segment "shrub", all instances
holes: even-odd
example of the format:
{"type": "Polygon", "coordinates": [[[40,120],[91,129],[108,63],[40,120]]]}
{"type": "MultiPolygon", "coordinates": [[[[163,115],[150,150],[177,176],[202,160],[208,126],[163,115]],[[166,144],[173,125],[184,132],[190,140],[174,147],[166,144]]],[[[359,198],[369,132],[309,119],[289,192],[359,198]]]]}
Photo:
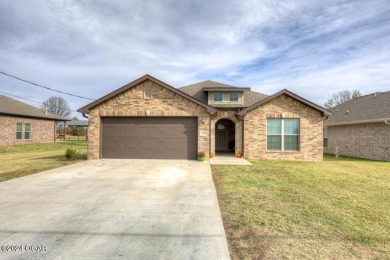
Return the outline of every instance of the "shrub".
{"type": "Polygon", "coordinates": [[[69,159],[75,159],[77,154],[77,153],[76,149],[74,149],[68,148],[65,153],[66,158],[69,159]]]}

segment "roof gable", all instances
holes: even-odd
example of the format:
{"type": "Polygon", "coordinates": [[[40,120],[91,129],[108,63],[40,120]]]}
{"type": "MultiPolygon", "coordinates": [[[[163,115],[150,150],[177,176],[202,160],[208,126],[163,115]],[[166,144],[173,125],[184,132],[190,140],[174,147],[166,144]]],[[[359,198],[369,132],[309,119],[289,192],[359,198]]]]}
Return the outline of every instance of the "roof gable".
{"type": "Polygon", "coordinates": [[[79,109],[78,112],[84,113],[88,113],[90,109],[106,101],[111,99],[116,96],[137,86],[147,80],[149,80],[163,87],[168,89],[185,98],[201,106],[206,108],[208,112],[212,113],[216,112],[216,109],[208,105],[181,91],[161,81],[147,74],[146,75],[132,82],[131,82],[120,88],[85,106],[79,109]]]}
{"type": "Polygon", "coordinates": [[[64,117],[52,114],[47,114],[35,107],[16,100],[8,97],[6,96],[0,95],[0,114],[27,117],[35,118],[39,118],[53,120],[70,120],[66,118],[64,118],[64,117]]]}
{"type": "Polygon", "coordinates": [[[220,90],[233,91],[244,91],[244,107],[247,107],[267,97],[268,95],[252,91],[250,91],[250,88],[240,88],[229,85],[208,80],[201,82],[181,87],[178,89],[195,98],[205,104],[208,104],[208,95],[206,91],[216,91],[220,90]]]}
{"type": "Polygon", "coordinates": [[[245,116],[248,112],[256,108],[261,105],[266,103],[273,99],[282,95],[286,95],[301,102],[314,109],[321,112],[323,116],[327,115],[331,115],[331,113],[325,109],[291,92],[286,89],[285,89],[275,93],[275,94],[261,100],[242,110],[238,113],[237,114],[241,116],[245,116]]]}

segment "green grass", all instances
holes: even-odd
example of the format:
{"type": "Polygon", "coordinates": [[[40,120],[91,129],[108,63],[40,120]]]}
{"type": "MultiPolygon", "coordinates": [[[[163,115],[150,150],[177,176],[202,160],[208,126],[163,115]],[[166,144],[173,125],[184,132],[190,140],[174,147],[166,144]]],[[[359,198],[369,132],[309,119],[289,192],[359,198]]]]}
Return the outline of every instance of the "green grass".
{"type": "Polygon", "coordinates": [[[86,142],[76,141],[57,141],[57,142],[37,144],[16,145],[10,146],[4,146],[0,147],[0,181],[3,181],[51,169],[75,163],[83,159],[86,159],[86,154],[87,146],[86,142]],[[78,160],[68,160],[65,156],[65,152],[67,148],[72,148],[78,150],[78,160]]]}
{"type": "Polygon", "coordinates": [[[323,162],[308,162],[268,160],[252,161],[253,166],[213,166],[212,171],[218,194],[223,219],[228,239],[230,252],[233,259],[256,259],[260,258],[279,259],[388,259],[390,254],[390,163],[351,158],[341,158],[335,161],[334,156],[326,155],[323,162]]]}

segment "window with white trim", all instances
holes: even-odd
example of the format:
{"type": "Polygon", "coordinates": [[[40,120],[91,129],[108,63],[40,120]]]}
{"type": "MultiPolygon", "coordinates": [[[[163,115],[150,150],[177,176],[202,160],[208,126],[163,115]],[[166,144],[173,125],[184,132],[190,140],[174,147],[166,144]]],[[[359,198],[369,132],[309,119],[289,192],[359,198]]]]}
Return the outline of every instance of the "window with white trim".
{"type": "Polygon", "coordinates": [[[229,101],[236,102],[238,101],[238,92],[229,92],[229,101]]]}
{"type": "Polygon", "coordinates": [[[323,131],[323,145],[324,147],[328,147],[328,128],[324,128],[323,131]]]}
{"type": "Polygon", "coordinates": [[[21,123],[17,123],[16,126],[16,139],[22,139],[22,130],[23,124],[21,123]]]}
{"type": "Polygon", "coordinates": [[[214,92],[213,95],[214,101],[222,101],[223,99],[223,93],[221,92],[214,92]]]}
{"type": "Polygon", "coordinates": [[[25,123],[24,135],[24,139],[30,139],[30,123],[25,123]]]}
{"type": "Polygon", "coordinates": [[[300,129],[300,123],[299,119],[267,119],[267,151],[299,151],[300,129]]]}

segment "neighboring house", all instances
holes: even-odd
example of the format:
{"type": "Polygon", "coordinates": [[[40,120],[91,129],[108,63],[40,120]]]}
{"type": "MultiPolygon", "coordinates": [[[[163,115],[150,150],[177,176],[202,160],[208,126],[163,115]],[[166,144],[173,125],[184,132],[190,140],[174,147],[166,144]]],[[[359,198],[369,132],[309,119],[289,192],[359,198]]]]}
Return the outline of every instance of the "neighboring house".
{"type": "Polygon", "coordinates": [[[241,152],[245,158],[265,158],[320,161],[323,157],[323,117],[330,114],[328,111],[286,90],[281,91],[271,96],[250,91],[250,88],[240,88],[211,81],[202,82],[177,89],[150,76],[146,75],[79,109],[79,113],[89,113],[89,140],[88,159],[109,158],[180,159],[196,159],[198,152],[204,151],[207,159],[212,154],[241,152]]]}
{"type": "Polygon", "coordinates": [[[33,143],[50,142],[55,141],[55,136],[56,122],[61,120],[62,121],[68,120],[68,119],[52,114],[46,114],[37,108],[18,101],[2,95],[0,95],[0,146],[9,145],[33,143]]]}
{"type": "Polygon", "coordinates": [[[346,102],[338,106],[332,110],[333,115],[324,121],[324,151],[327,153],[338,153],[341,155],[378,160],[390,161],[390,91],[386,92],[380,92],[360,97],[346,102]]]}

